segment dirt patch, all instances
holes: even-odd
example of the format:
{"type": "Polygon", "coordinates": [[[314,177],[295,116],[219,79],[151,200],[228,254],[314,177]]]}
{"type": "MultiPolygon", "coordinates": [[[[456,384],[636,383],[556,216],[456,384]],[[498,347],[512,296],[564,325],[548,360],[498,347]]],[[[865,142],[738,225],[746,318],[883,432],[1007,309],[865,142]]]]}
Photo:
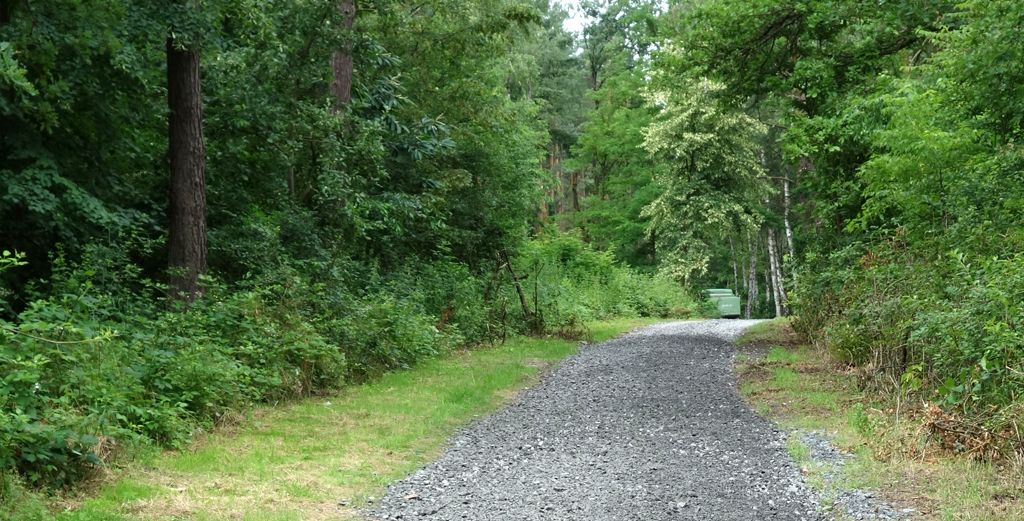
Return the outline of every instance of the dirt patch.
{"type": "Polygon", "coordinates": [[[549,369],[554,363],[550,360],[543,359],[539,358],[528,358],[523,361],[523,365],[527,367],[536,368],[542,370],[549,369]]]}
{"type": "Polygon", "coordinates": [[[760,382],[765,382],[771,379],[771,373],[768,369],[767,364],[757,362],[740,365],[738,371],[739,380],[743,383],[760,382]]]}
{"type": "Polygon", "coordinates": [[[737,345],[736,349],[736,353],[739,357],[754,361],[758,361],[763,360],[774,345],[769,342],[760,341],[747,344],[737,345]]]}

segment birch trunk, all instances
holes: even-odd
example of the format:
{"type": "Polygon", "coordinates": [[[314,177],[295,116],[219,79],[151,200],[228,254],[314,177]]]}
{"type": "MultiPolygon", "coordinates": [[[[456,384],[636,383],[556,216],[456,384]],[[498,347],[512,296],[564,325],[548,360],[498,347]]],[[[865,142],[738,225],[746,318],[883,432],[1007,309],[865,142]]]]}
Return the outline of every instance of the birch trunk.
{"type": "Polygon", "coordinates": [[[733,238],[730,236],[729,240],[731,255],[732,264],[734,275],[734,279],[733,283],[734,291],[739,295],[740,288],[739,275],[739,265],[736,251],[733,238]]]}
{"type": "Polygon", "coordinates": [[[740,267],[740,275],[741,273],[740,282],[741,282],[743,291],[746,292],[749,287],[748,266],[748,258],[749,253],[746,251],[741,249],[739,255],[738,260],[740,267]]]}
{"type": "Polygon", "coordinates": [[[757,253],[755,244],[749,233],[747,239],[748,244],[749,260],[747,278],[748,291],[747,296],[747,306],[745,316],[748,319],[752,318],[752,312],[758,297],[757,264],[756,265],[757,253]]]}
{"type": "Polygon", "coordinates": [[[788,251],[791,256],[795,256],[793,233],[790,220],[790,210],[791,206],[790,185],[789,175],[787,171],[783,180],[783,219],[788,250],[788,251]]]}
{"type": "MultiPolygon", "coordinates": [[[[771,253],[765,242],[766,254],[766,264],[770,264],[763,270],[762,274],[764,278],[765,294],[765,304],[767,308],[771,304],[774,297],[774,289],[772,285],[771,271],[770,267],[771,253]]],[[[759,234],[759,242],[761,238],[759,234]]]]}
{"type": "Polygon", "coordinates": [[[785,291],[783,287],[783,279],[778,251],[779,250],[776,239],[774,229],[768,228],[768,250],[772,284],[775,303],[776,316],[784,316],[786,312],[786,298],[785,291]]]}

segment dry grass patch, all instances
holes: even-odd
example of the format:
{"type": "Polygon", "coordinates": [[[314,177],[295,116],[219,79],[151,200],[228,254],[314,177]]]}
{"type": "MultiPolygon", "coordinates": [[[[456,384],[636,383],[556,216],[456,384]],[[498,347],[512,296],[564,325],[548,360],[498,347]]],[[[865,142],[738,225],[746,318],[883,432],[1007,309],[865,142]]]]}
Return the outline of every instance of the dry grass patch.
{"type": "Polygon", "coordinates": [[[913,508],[920,513],[918,519],[952,521],[983,521],[1024,520],[1024,473],[1019,466],[989,464],[951,455],[929,442],[920,417],[903,409],[897,418],[895,407],[859,390],[857,374],[802,343],[786,321],[771,321],[757,325],[741,339],[736,368],[742,393],[758,411],[788,428],[818,431],[828,433],[837,446],[856,456],[843,467],[842,487],[874,490],[892,504],[913,508]]]}

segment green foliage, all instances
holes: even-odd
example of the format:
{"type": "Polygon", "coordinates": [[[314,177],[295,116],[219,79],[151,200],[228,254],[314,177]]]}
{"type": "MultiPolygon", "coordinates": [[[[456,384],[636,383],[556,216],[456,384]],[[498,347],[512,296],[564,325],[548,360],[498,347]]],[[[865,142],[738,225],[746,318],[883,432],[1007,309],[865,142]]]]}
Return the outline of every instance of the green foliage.
{"type": "Polygon", "coordinates": [[[352,33],[338,31],[337,2],[204,2],[201,11],[183,3],[61,1],[47,3],[13,2],[0,6],[0,222],[0,245],[20,253],[0,257],[0,376],[0,475],[16,470],[30,486],[72,484],[102,460],[133,444],[181,445],[196,431],[249,404],[323,392],[349,381],[408,366],[459,345],[491,341],[523,328],[508,311],[511,285],[490,273],[497,251],[516,252],[525,242],[544,184],[539,162],[548,139],[573,140],[584,113],[583,78],[571,37],[561,27],[565,10],[542,1],[493,0],[361,3],[352,33]],[[210,273],[203,298],[185,307],[166,300],[166,147],[166,43],[201,48],[210,273]],[[335,50],[350,43],[355,64],[352,104],[339,113],[329,98],[330,64],[335,50]]]}
{"type": "MultiPolygon", "coordinates": [[[[567,12],[545,0],[361,2],[353,31],[338,31],[337,2],[204,2],[204,9],[156,2],[4,2],[0,14],[0,222],[0,301],[0,492],[11,497],[23,486],[67,486],[133,445],[176,446],[249,404],[319,393],[415,364],[459,346],[494,341],[520,331],[577,334],[589,320],[619,317],[667,317],[706,314],[679,283],[694,281],[751,290],[767,272],[765,231],[776,232],[778,272],[799,316],[796,327],[845,362],[862,366],[870,384],[904,395],[917,393],[999,429],[1018,421],[1024,286],[1024,159],[1018,145],[1024,120],[1024,41],[1016,36],[1024,11],[1014,0],[895,2],[758,0],[661,3],[650,0],[585,1],[581,6],[593,22],[577,38],[561,29],[567,12]],[[203,297],[187,306],[166,299],[166,158],[165,45],[201,47],[210,267],[203,297]],[[338,111],[329,94],[331,56],[350,44],[355,65],[352,103],[338,111]],[[546,230],[543,221],[564,182],[583,202],[556,222],[563,234],[546,230]],[[792,202],[774,189],[792,185],[792,202]]],[[[755,298],[750,312],[763,312],[769,301],[755,298]]]]}
{"type": "Polygon", "coordinates": [[[516,264],[530,276],[524,281],[536,312],[540,314],[545,325],[554,330],[568,330],[590,321],[618,317],[686,317],[694,314],[696,305],[683,287],[664,277],[643,274],[616,262],[612,253],[605,251],[597,251],[574,235],[565,234],[544,237],[531,242],[516,260],[516,264]]]}
{"type": "Polygon", "coordinates": [[[584,2],[582,8],[594,21],[582,31],[581,48],[592,90],[588,97],[593,104],[578,141],[572,149],[568,167],[583,172],[587,196],[574,222],[594,246],[613,251],[618,258],[634,266],[650,270],[657,264],[657,240],[647,234],[651,219],[641,213],[661,191],[654,181],[664,165],[643,150],[644,132],[658,111],[645,97],[650,71],[651,51],[657,39],[657,14],[661,8],[659,3],[646,0],[616,0],[607,2],[584,2]]]}
{"type": "Polygon", "coordinates": [[[571,164],[579,167],[590,166],[593,170],[595,194],[587,199],[580,215],[580,226],[595,245],[614,251],[618,257],[635,266],[650,266],[655,264],[654,251],[655,241],[648,237],[649,217],[643,215],[643,209],[655,199],[661,190],[653,181],[663,166],[652,158],[643,148],[645,128],[652,123],[656,111],[643,97],[644,83],[643,72],[638,70],[624,70],[616,74],[608,74],[597,91],[591,95],[597,105],[591,113],[578,144],[574,149],[575,158],[571,164]]]}
{"type": "Polygon", "coordinates": [[[352,359],[352,371],[359,377],[378,374],[386,370],[409,367],[419,360],[441,354],[446,343],[444,338],[435,326],[434,320],[420,312],[415,304],[396,300],[387,294],[369,296],[357,302],[351,314],[330,323],[327,327],[337,334],[341,344],[352,359]]]}
{"type": "MultiPolygon", "coordinates": [[[[78,265],[57,256],[46,289],[10,322],[0,323],[0,469],[15,470],[29,485],[68,486],[90,474],[92,470],[136,445],[180,446],[230,413],[257,403],[306,396],[334,389],[347,380],[362,380],[392,369],[406,368],[466,343],[489,341],[525,327],[508,305],[514,301],[511,285],[475,276],[464,264],[447,261],[417,263],[385,275],[368,270],[357,284],[366,290],[361,295],[349,277],[357,266],[337,260],[323,264],[296,263],[304,269],[261,264],[263,275],[232,287],[208,278],[204,297],[185,307],[164,300],[165,288],[145,278],[141,269],[130,262],[130,252],[93,246],[78,265]]],[[[555,236],[528,244],[514,262],[528,270],[537,308],[553,332],[580,325],[593,318],[686,315],[692,303],[678,285],[618,266],[609,253],[595,251],[573,236],[555,236]]],[[[4,267],[20,263],[16,254],[6,255],[4,267]]]]}
{"type": "MultiPolygon", "coordinates": [[[[187,441],[196,427],[211,424],[230,410],[257,401],[304,395],[338,386],[345,372],[345,358],[337,348],[329,345],[310,327],[289,314],[280,304],[268,305],[270,295],[247,292],[224,293],[211,284],[207,297],[185,310],[162,310],[139,297],[127,297],[125,287],[107,287],[102,279],[103,262],[93,256],[90,268],[59,270],[52,283],[64,291],[44,300],[35,300],[11,325],[5,324],[0,342],[0,365],[4,376],[0,385],[2,468],[17,468],[29,483],[62,486],[75,482],[100,463],[99,457],[120,446],[151,441],[174,446],[187,441]]],[[[144,280],[118,279],[117,283],[138,284],[152,296],[156,288],[144,280]]]]}
{"type": "MultiPolygon", "coordinates": [[[[1018,369],[1024,362],[1024,333],[1020,319],[1024,314],[1024,257],[1017,255],[1010,258],[981,259],[970,264],[962,254],[953,254],[949,260],[952,277],[946,281],[945,295],[926,304],[914,324],[910,339],[912,343],[924,352],[939,402],[948,406],[956,406],[967,412],[979,407],[992,406],[1005,407],[1017,403],[1024,395],[1024,376],[1018,369]]],[[[995,417],[991,420],[996,423],[1007,419],[995,417]]]]}
{"type": "MultiPolygon", "coordinates": [[[[1019,424],[1021,346],[1018,329],[1024,186],[1019,141],[1023,120],[1021,59],[1024,45],[1014,32],[1024,14],[1018,1],[871,3],[842,0],[800,2],[755,0],[739,2],[715,1],[676,6],[662,25],[673,29],[672,44],[656,64],[670,82],[705,75],[722,85],[720,98],[750,108],[779,135],[756,146],[774,176],[785,175],[794,182],[795,253],[785,263],[794,276],[790,301],[798,316],[795,326],[841,361],[860,366],[869,386],[899,395],[916,394],[996,431],[1019,424]]],[[[690,230],[701,220],[696,214],[674,221],[670,228],[690,230]]],[[[729,280],[731,274],[718,274],[714,280],[729,280]]],[[[765,210],[767,223],[778,218],[765,210]]],[[[687,143],[677,137],[666,144],[687,143]]]]}
{"type": "Polygon", "coordinates": [[[663,191],[643,212],[652,219],[650,230],[658,235],[663,255],[662,270],[680,281],[687,281],[694,275],[701,275],[708,271],[712,244],[727,240],[730,234],[756,229],[761,218],[756,211],[770,192],[759,155],[759,141],[766,130],[763,124],[749,116],[722,106],[718,98],[725,87],[708,79],[684,83],[669,90],[653,93],[653,102],[662,107],[661,114],[647,130],[645,146],[650,153],[670,165],[658,179],[663,191]]]}

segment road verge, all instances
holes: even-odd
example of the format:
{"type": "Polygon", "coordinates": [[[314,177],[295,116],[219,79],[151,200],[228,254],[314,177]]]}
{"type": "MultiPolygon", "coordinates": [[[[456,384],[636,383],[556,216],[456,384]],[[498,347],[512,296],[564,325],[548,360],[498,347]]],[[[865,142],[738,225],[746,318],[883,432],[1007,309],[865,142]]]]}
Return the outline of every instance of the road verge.
{"type": "Polygon", "coordinates": [[[758,412],[790,430],[789,449],[808,478],[837,513],[844,510],[843,501],[855,502],[855,512],[876,511],[876,517],[844,516],[857,519],[921,519],[977,521],[1024,519],[1024,490],[1021,469],[973,461],[935,450],[904,407],[899,418],[895,406],[857,388],[857,375],[806,344],[793,332],[786,320],[775,320],[753,326],[739,340],[735,362],[741,392],[758,412]],[[828,446],[836,451],[830,458],[828,446]]]}
{"type": "MultiPolygon", "coordinates": [[[[13,521],[56,519],[63,521],[170,520],[175,519],[217,520],[228,519],[271,521],[357,518],[357,510],[378,498],[386,485],[435,458],[448,438],[463,425],[502,406],[541,374],[578,350],[578,342],[555,337],[543,338],[516,337],[501,345],[469,349],[422,363],[408,370],[392,372],[376,380],[332,395],[254,409],[249,416],[204,437],[183,451],[153,454],[109,471],[107,477],[79,497],[58,499],[51,512],[37,509],[13,514],[13,521]]],[[[655,321],[650,319],[628,319],[590,323],[591,340],[599,342],[655,321]]]]}

